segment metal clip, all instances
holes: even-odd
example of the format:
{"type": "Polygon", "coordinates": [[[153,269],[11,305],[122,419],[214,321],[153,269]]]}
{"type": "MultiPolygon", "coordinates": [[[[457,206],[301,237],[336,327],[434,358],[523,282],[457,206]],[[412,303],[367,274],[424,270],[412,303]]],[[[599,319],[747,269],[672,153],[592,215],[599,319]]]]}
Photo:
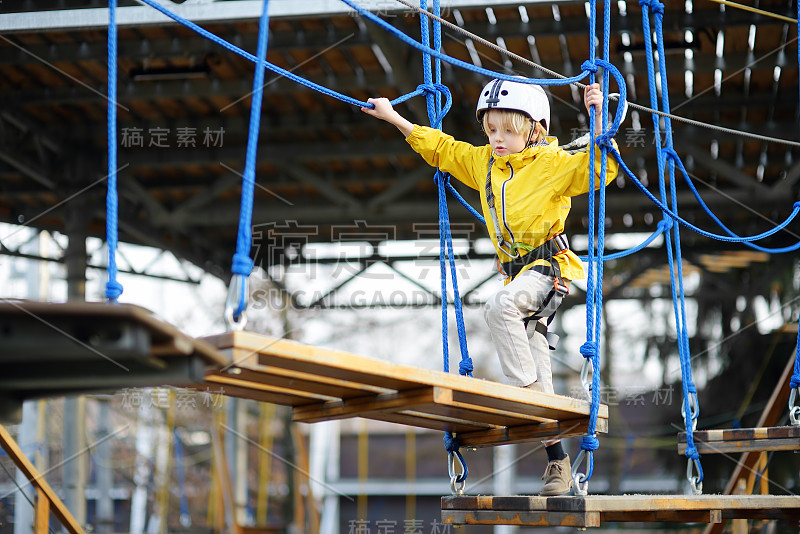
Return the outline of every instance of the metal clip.
{"type": "Polygon", "coordinates": [[[593,468],[593,453],[584,449],[581,449],[577,456],[575,461],[572,466],[571,471],[575,489],[575,495],[584,496],[588,494],[588,481],[593,468]],[[587,470],[585,474],[579,472],[580,467],[584,460],[584,457],[587,461],[587,470]]]}
{"type": "MultiPolygon", "coordinates": [[[[692,393],[689,397],[690,418],[692,431],[696,430],[697,424],[697,420],[699,416],[699,404],[696,393],[692,393]]],[[[685,426],[688,428],[689,426],[689,421],[686,421],[685,410],[686,406],[684,398],[681,408],[681,412],[684,417],[685,426]]]]}
{"type": "Polygon", "coordinates": [[[592,384],[589,378],[589,373],[590,369],[594,374],[593,364],[590,358],[585,358],[581,369],[580,380],[585,394],[587,399],[591,404],[592,400],[592,384]]]}
{"type": "Polygon", "coordinates": [[[797,397],[800,392],[800,388],[795,388],[791,390],[789,401],[789,414],[792,427],[793,426],[800,426],[800,406],[796,406],[797,397]]]}
{"type": "Polygon", "coordinates": [[[233,275],[229,287],[225,303],[224,318],[228,331],[239,331],[243,330],[247,322],[246,312],[248,291],[248,277],[241,275],[233,275]]]}
{"type": "Polygon", "coordinates": [[[450,477],[450,487],[453,495],[462,495],[465,488],[467,475],[467,468],[461,456],[454,452],[448,452],[448,473],[450,477]],[[456,468],[456,463],[458,463],[458,471],[456,468]]]}
{"type": "Polygon", "coordinates": [[[687,465],[687,471],[686,473],[687,479],[692,488],[693,495],[701,495],[703,486],[702,483],[702,470],[698,459],[693,459],[689,458],[687,465]],[[696,467],[698,475],[694,475],[694,467],[696,467]]]}

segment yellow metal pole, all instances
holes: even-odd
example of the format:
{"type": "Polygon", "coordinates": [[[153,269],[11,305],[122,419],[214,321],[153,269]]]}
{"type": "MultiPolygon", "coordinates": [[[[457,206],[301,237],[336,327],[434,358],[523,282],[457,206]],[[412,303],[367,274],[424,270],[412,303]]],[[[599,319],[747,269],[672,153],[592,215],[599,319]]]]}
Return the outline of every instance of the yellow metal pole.
{"type": "Polygon", "coordinates": [[[256,513],[256,524],[262,526],[266,526],[268,520],[269,486],[271,476],[272,456],[266,452],[272,450],[274,438],[273,425],[276,409],[274,404],[268,403],[261,403],[259,409],[260,414],[259,429],[260,427],[258,462],[259,462],[257,502],[256,513]]]}
{"type": "Polygon", "coordinates": [[[157,502],[158,518],[161,532],[166,533],[168,529],[167,524],[168,516],[167,512],[169,504],[169,495],[171,464],[170,460],[172,453],[173,434],[175,423],[176,397],[175,392],[171,389],[167,391],[168,399],[168,403],[165,415],[165,432],[162,437],[167,441],[161,445],[167,449],[162,453],[166,455],[166,460],[161,467],[162,471],[159,475],[157,494],[156,498],[157,502]]]}
{"type": "Polygon", "coordinates": [[[358,519],[363,521],[367,520],[367,512],[368,498],[366,492],[366,488],[368,473],[368,459],[369,447],[368,434],[366,430],[366,421],[361,419],[361,423],[358,436],[358,466],[359,494],[357,500],[357,515],[358,519]]]}
{"type": "MultiPolygon", "coordinates": [[[[410,490],[416,478],[416,432],[412,429],[406,430],[406,477],[408,484],[410,490]]],[[[416,511],[416,502],[415,491],[409,491],[406,498],[406,518],[409,523],[415,519],[416,511]]]]}

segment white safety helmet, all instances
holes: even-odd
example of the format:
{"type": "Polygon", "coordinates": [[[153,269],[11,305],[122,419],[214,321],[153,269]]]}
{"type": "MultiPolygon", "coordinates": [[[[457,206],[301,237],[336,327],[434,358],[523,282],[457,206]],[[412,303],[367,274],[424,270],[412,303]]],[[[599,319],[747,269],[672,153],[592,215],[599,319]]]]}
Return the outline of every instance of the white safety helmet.
{"type": "Polygon", "coordinates": [[[542,122],[546,132],[549,132],[550,118],[550,107],[548,98],[541,86],[537,85],[494,79],[483,88],[479,98],[476,110],[476,116],[479,122],[482,121],[483,114],[490,109],[502,109],[519,111],[527,115],[535,122],[542,122]]]}

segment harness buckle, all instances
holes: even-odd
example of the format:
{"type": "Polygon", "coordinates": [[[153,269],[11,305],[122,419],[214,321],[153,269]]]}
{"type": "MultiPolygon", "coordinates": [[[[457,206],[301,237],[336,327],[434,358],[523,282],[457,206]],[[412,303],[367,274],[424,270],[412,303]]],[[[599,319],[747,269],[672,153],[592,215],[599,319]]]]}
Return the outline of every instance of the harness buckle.
{"type": "Polygon", "coordinates": [[[554,255],[560,254],[564,252],[569,249],[569,245],[567,237],[565,234],[558,234],[552,238],[553,243],[557,246],[559,250],[554,255]]]}
{"type": "Polygon", "coordinates": [[[562,277],[554,277],[554,290],[563,298],[569,294],[569,287],[562,277]]]}

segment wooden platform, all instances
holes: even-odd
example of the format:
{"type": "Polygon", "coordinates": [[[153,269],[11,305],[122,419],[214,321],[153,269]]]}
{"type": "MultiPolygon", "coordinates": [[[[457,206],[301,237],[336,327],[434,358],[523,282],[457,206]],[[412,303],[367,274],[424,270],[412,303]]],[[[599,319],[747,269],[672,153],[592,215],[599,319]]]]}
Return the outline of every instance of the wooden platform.
{"type": "Polygon", "coordinates": [[[210,345],[187,336],[174,327],[160,320],[144,308],[128,304],[114,305],[103,303],[48,303],[13,300],[0,301],[0,413],[0,419],[11,419],[16,405],[29,398],[109,391],[130,387],[197,384],[203,381],[207,366],[218,368],[225,363],[224,357],[210,345]]]}
{"type": "MultiPolygon", "coordinates": [[[[542,393],[479,379],[395,364],[389,362],[267,337],[247,332],[233,332],[205,339],[225,353],[231,362],[229,366],[206,375],[206,384],[221,388],[224,394],[292,406],[295,421],[312,422],[353,417],[360,417],[458,433],[462,445],[475,447],[585,434],[588,422],[589,405],[586,401],[542,393]]],[[[600,406],[597,431],[607,432],[607,405],[600,406]]]]}
{"type": "MultiPolygon", "coordinates": [[[[800,450],[800,427],[792,426],[783,426],[779,427],[748,428],[740,429],[726,429],[697,431],[693,433],[695,446],[701,454],[773,451],[800,450]]],[[[683,454],[686,449],[686,433],[682,432],[678,434],[678,453],[683,454]]]]}
{"type": "Polygon", "coordinates": [[[790,496],[682,495],[617,495],[613,496],[591,495],[586,497],[462,496],[442,497],[442,523],[458,525],[506,525],[596,527],[605,522],[665,522],[688,523],[718,523],[731,518],[800,520],[800,496],[790,496]]]}

